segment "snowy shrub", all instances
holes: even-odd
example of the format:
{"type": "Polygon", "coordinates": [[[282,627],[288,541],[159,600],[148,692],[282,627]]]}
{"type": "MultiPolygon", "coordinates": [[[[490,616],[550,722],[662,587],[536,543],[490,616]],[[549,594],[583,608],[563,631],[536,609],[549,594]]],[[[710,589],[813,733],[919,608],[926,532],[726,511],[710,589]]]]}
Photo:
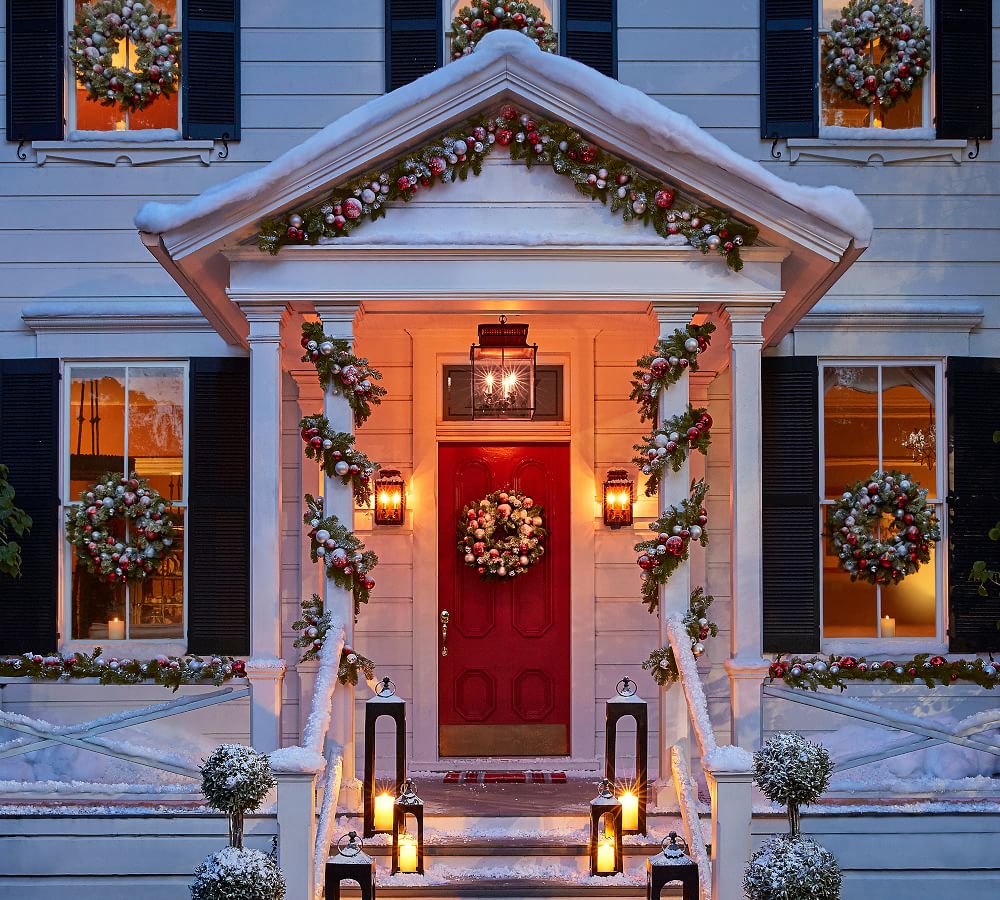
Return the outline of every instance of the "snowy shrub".
{"type": "Polygon", "coordinates": [[[781,732],[776,734],[759,750],[755,752],[753,768],[755,782],[770,801],[787,806],[792,836],[798,834],[798,811],[800,806],[815,802],[827,787],[833,767],[832,759],[825,748],[808,740],[795,732],[781,732]]]}
{"type": "Polygon", "coordinates": [[[229,847],[207,857],[195,872],[195,879],[191,887],[192,900],[281,900],[285,895],[286,889],[281,871],[272,857],[258,850],[229,847]]]}
{"type": "Polygon", "coordinates": [[[839,900],[842,880],[840,869],[832,853],[815,842],[806,838],[779,835],[771,838],[752,856],[745,871],[743,885],[748,900],[839,900]]]}
{"type": "Polygon", "coordinates": [[[237,744],[225,744],[217,747],[201,767],[203,793],[209,805],[230,816],[230,842],[232,847],[242,848],[242,824],[244,814],[258,809],[275,783],[268,758],[249,747],[237,744]]]}

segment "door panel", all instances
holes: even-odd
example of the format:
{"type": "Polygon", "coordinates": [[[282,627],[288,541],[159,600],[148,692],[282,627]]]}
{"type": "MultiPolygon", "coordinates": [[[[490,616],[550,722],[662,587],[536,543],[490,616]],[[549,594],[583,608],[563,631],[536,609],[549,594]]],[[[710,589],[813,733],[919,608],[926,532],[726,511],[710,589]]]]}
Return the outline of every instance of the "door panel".
{"type": "Polygon", "coordinates": [[[441,631],[438,625],[440,752],[442,756],[541,756],[569,754],[570,671],[569,498],[569,452],[566,444],[485,445],[440,444],[439,452],[439,611],[448,610],[447,656],[441,656],[441,631]],[[543,557],[527,572],[507,581],[483,580],[474,569],[465,566],[457,548],[459,515],[466,504],[505,487],[529,494],[541,504],[548,533],[543,557]]]}

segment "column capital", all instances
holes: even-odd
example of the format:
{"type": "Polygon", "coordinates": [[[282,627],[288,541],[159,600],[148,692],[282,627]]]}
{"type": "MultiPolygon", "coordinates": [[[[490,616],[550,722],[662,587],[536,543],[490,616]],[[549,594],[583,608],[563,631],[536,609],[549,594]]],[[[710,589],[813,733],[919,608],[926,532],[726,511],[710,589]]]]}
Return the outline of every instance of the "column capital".
{"type": "Polygon", "coordinates": [[[289,314],[287,304],[280,301],[268,300],[266,301],[238,301],[238,305],[250,325],[248,340],[251,345],[255,342],[270,343],[280,342],[284,323],[289,314]]]}
{"type": "Polygon", "coordinates": [[[354,324],[357,314],[361,308],[361,304],[358,299],[325,299],[314,302],[314,308],[323,325],[324,333],[335,339],[353,341],[355,337],[354,330],[354,324]]]}
{"type": "Polygon", "coordinates": [[[671,301],[667,300],[652,300],[650,305],[659,325],[659,335],[661,339],[668,337],[677,329],[686,327],[697,313],[699,308],[697,303],[671,301]]]}
{"type": "Polygon", "coordinates": [[[771,308],[770,305],[728,305],[724,307],[725,318],[729,321],[730,331],[730,342],[734,344],[763,344],[762,325],[771,308]]]}

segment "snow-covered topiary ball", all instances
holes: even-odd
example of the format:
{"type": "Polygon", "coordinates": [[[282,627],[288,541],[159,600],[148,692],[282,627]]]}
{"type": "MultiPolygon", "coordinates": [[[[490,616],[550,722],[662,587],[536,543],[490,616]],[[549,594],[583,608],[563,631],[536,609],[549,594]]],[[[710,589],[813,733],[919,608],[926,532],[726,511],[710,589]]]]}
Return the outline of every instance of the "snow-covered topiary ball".
{"type": "Polygon", "coordinates": [[[259,753],[252,748],[238,744],[225,744],[216,748],[201,767],[202,779],[202,790],[209,804],[220,811],[227,813],[244,813],[257,810],[275,783],[267,756],[259,753]]]}
{"type": "Polygon", "coordinates": [[[796,807],[815,802],[827,787],[833,767],[831,757],[825,748],[793,732],[779,732],[769,739],[765,745],[754,754],[754,778],[764,795],[773,802],[796,807]]]}
{"type": "Polygon", "coordinates": [[[748,900],[839,900],[842,880],[840,869],[832,853],[814,841],[806,838],[779,835],[771,838],[752,856],[745,871],[743,886],[748,900]]]}
{"type": "Polygon", "coordinates": [[[191,886],[192,900],[281,900],[285,895],[286,889],[282,873],[272,857],[258,850],[229,847],[207,857],[195,871],[195,879],[191,886]]]}

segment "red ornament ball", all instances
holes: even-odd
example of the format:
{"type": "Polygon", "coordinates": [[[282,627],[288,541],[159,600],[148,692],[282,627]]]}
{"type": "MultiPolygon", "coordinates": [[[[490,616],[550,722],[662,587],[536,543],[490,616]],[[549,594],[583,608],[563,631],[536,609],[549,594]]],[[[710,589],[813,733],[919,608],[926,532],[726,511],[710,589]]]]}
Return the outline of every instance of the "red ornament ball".
{"type": "Polygon", "coordinates": [[[673,191],[666,188],[664,188],[657,191],[654,197],[654,201],[657,207],[663,209],[667,209],[671,207],[675,200],[675,195],[673,191]]]}

